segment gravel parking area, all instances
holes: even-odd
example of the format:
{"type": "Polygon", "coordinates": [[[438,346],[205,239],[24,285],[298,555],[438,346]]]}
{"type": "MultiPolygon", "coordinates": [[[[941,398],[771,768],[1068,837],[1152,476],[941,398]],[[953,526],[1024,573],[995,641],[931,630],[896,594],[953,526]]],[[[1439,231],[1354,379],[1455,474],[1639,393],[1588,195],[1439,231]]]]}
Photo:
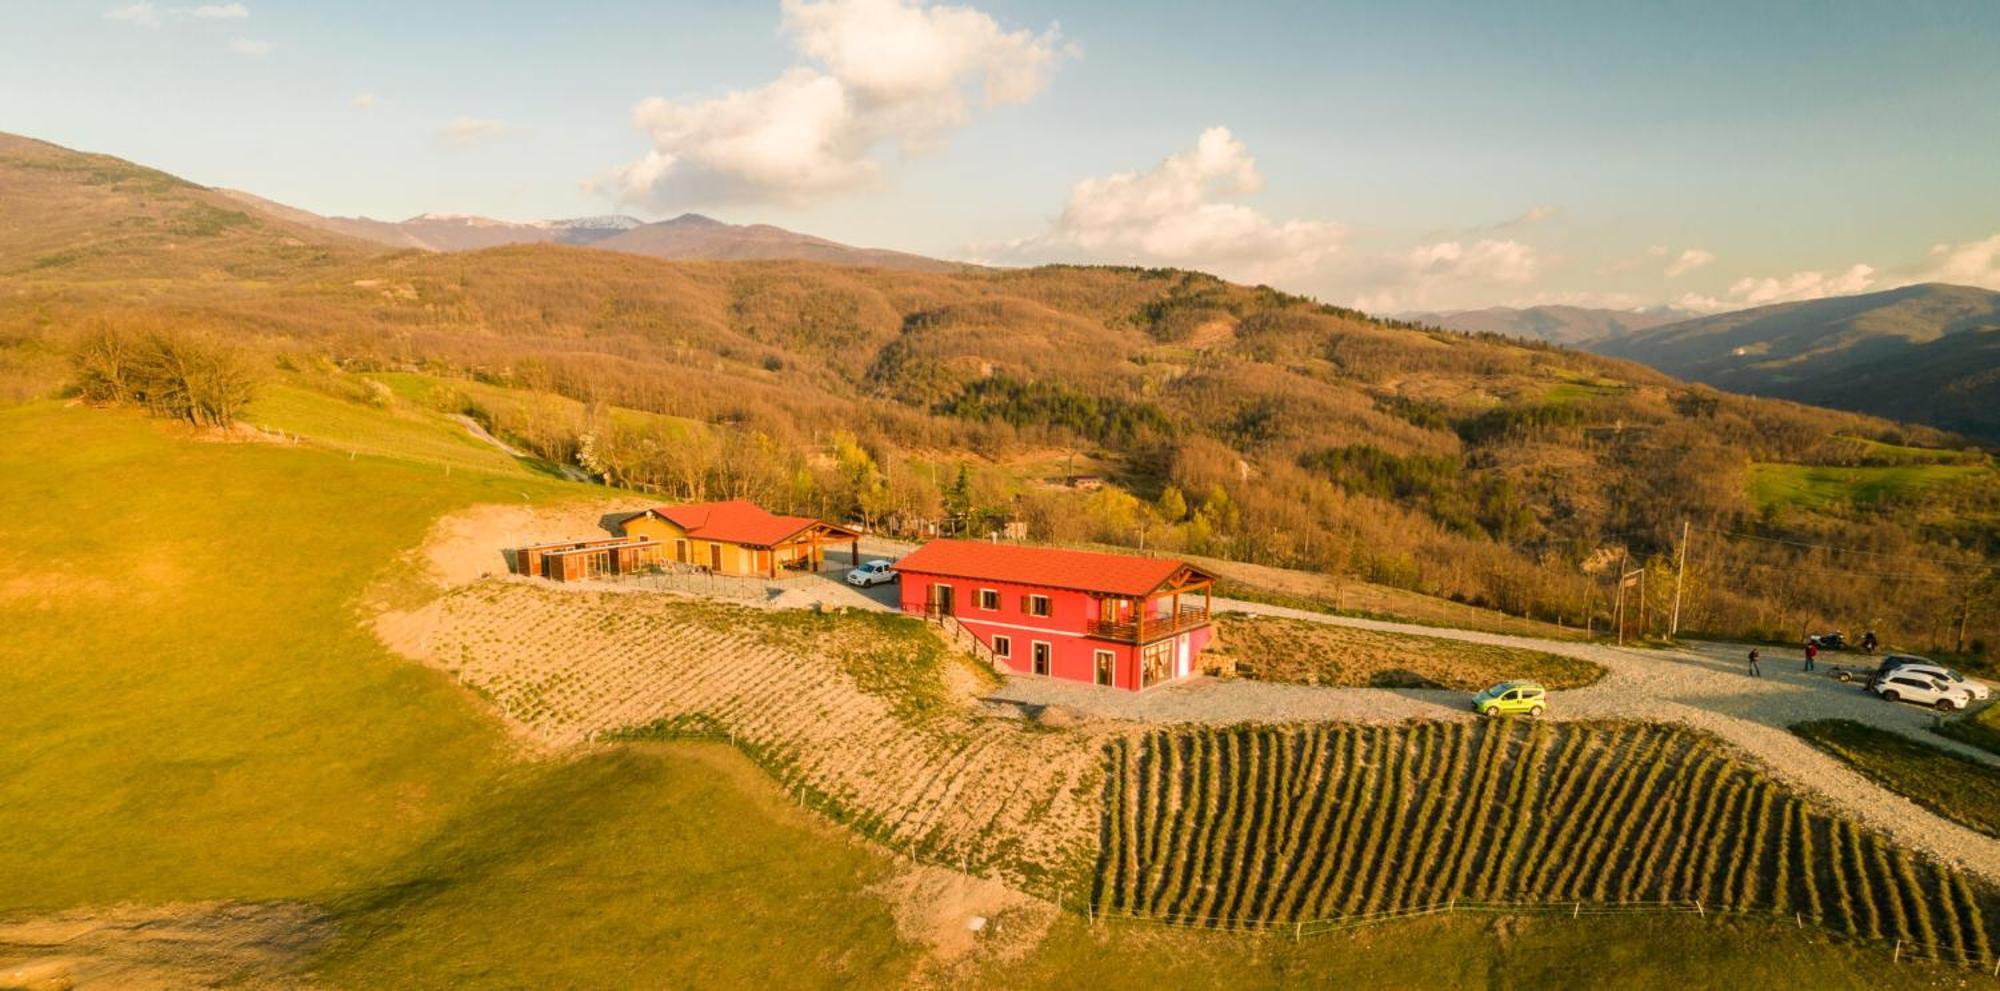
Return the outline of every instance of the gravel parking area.
{"type": "MultiPolygon", "coordinates": [[[[1574,656],[1603,666],[1609,673],[1598,683],[1581,689],[1551,692],[1549,719],[1637,719],[1678,723],[1722,737],[1763,762],[1773,776],[1813,794],[1826,804],[1917,849],[1964,866],[2000,884],[2000,843],[1943,819],[1880,786],[1789,732],[1789,724],[1810,719],[1844,718],[1910,735],[1928,744],[1964,754],[2000,770],[2000,758],[1927,731],[1935,717],[1930,710],[1887,702],[1826,676],[1831,658],[1822,655],[1819,672],[1803,673],[1797,652],[1766,649],[1761,678],[1747,675],[1747,646],[1708,642],[1673,650],[1623,648],[1342,617],[1257,603],[1217,599],[1217,609],[1474,642],[1517,646],[1574,656]]],[[[1135,694],[1048,680],[1015,677],[992,697],[1029,704],[1059,704],[1105,718],[1158,723],[1221,723],[1315,721],[1395,722],[1413,718],[1470,719],[1468,693],[1370,688],[1343,689],[1247,681],[1198,680],[1135,694]]]]}

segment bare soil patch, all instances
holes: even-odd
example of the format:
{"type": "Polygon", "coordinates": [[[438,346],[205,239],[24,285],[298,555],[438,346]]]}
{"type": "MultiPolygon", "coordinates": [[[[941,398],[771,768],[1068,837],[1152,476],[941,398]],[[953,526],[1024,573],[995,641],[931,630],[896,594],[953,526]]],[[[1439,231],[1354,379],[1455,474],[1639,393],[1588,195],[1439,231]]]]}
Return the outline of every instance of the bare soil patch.
{"type": "Polygon", "coordinates": [[[189,987],[286,988],[308,985],[303,969],[314,952],[333,934],[333,926],[318,909],[295,903],[244,903],[216,902],[66,912],[0,923],[0,988],[9,991],[63,991],[70,988],[115,988],[127,991],[174,991],[189,987]]]}

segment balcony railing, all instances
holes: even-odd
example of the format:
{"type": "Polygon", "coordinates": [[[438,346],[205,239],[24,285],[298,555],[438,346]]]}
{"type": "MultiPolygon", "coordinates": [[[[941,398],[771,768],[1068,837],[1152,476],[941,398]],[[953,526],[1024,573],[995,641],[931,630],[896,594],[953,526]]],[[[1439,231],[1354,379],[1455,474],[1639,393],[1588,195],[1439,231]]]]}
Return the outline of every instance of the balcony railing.
{"type": "MultiPolygon", "coordinates": [[[[1143,627],[1144,638],[1148,641],[1203,625],[1210,621],[1209,609],[1201,606],[1183,606],[1173,616],[1157,615],[1146,615],[1143,627]]],[[[1141,640],[1141,624],[1135,620],[1120,622],[1092,621],[1087,628],[1087,634],[1095,638],[1137,643],[1141,640]]]]}

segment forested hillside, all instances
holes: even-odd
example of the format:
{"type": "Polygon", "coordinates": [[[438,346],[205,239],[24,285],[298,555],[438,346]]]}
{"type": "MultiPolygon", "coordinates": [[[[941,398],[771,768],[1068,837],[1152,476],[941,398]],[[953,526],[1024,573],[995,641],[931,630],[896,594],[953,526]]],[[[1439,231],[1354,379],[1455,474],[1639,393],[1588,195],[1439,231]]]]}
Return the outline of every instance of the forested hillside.
{"type": "Polygon", "coordinates": [[[108,330],[194,329],[244,348],[281,388],[343,402],[415,401],[470,414],[544,458],[671,498],[737,495],[910,532],[927,524],[976,533],[1019,519],[1035,540],[1106,542],[1209,554],[1365,578],[1564,622],[1603,621],[1619,558],[1650,565],[1648,626],[1664,625],[1670,557],[1685,519],[1698,529],[1682,626],[1795,638],[1806,626],[1879,626],[1890,641],[1950,640],[1962,611],[1974,639],[1994,629],[1989,576],[2000,504],[1990,460],[1937,431],[1692,386],[1627,362],[1495,337],[1425,329],[1184,271],[1070,267],[930,273],[777,262],[671,262],[547,244],[452,254],[374,254],[260,217],[115,239],[106,232],[156,228],[163,196],[211,209],[200,187],[98,158],[12,146],[0,160],[3,188],[58,188],[81,221],[45,228],[10,195],[0,205],[0,395],[21,399],[63,389],[76,340],[108,330]],[[165,255],[175,277],[133,281],[165,255]],[[1063,484],[1073,472],[1105,476],[1103,489],[1063,484]]]}

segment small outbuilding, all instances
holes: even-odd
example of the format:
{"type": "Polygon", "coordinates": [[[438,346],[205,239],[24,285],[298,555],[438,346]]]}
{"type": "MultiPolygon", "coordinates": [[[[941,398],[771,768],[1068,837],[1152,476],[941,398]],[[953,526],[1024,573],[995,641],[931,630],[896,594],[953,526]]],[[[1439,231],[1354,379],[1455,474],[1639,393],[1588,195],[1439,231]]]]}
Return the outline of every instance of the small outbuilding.
{"type": "Polygon", "coordinates": [[[626,519],[621,528],[627,536],[648,538],[664,547],[667,560],[724,575],[776,578],[785,570],[818,571],[825,565],[829,551],[845,550],[852,563],[859,564],[859,532],[846,527],[807,517],[773,514],[746,500],[733,500],[657,507],[626,519]]]}
{"type": "Polygon", "coordinates": [[[573,581],[609,575],[631,574],[659,565],[663,560],[663,545],[647,537],[624,536],[538,544],[515,549],[514,563],[516,573],[559,581],[573,581]]]}

